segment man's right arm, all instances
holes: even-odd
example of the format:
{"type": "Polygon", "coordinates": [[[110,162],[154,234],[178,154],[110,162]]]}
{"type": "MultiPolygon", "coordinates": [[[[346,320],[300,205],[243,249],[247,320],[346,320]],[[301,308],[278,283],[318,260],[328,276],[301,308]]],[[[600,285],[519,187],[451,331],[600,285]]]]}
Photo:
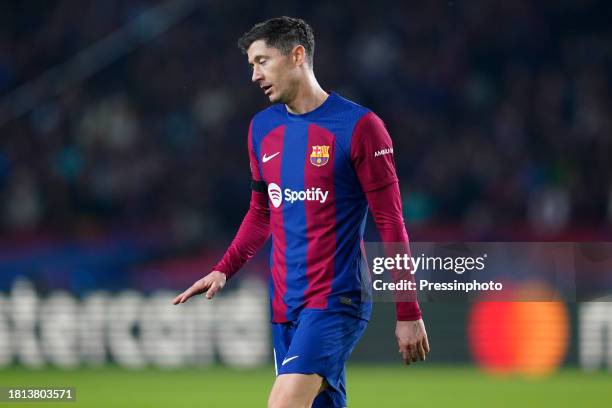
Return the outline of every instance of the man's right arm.
{"type": "Polygon", "coordinates": [[[252,258],[263,245],[270,234],[270,212],[265,184],[260,174],[252,138],[252,121],[249,127],[248,142],[249,159],[252,179],[251,185],[252,189],[249,209],[243,220],[235,237],[220,262],[214,266],[212,271],[201,279],[197,281],[189,288],[174,299],[172,303],[177,304],[183,303],[191,297],[198,294],[205,293],[207,298],[211,299],[217,291],[223,288],[227,279],[231,278],[248,260],[252,258]]]}
{"type": "Polygon", "coordinates": [[[250,122],[248,133],[248,148],[249,162],[252,181],[251,186],[252,191],[250,205],[249,209],[234,239],[222,259],[212,270],[223,272],[229,280],[247,261],[253,257],[266,241],[270,234],[270,213],[268,203],[268,199],[264,181],[259,168],[258,158],[255,152],[255,145],[253,139],[253,121],[250,122]]]}
{"type": "Polygon", "coordinates": [[[270,234],[270,211],[269,211],[267,194],[265,193],[253,190],[251,194],[250,208],[245,216],[237,233],[222,259],[212,270],[223,272],[229,280],[247,261],[253,257],[266,241],[270,234]]]}
{"type": "Polygon", "coordinates": [[[223,288],[227,280],[237,272],[263,245],[270,234],[269,221],[269,211],[266,194],[252,190],[250,206],[234,239],[220,262],[214,266],[211,272],[196,282],[189,288],[174,298],[173,304],[177,305],[186,301],[192,296],[205,293],[208,299],[212,299],[217,291],[223,288]]]}

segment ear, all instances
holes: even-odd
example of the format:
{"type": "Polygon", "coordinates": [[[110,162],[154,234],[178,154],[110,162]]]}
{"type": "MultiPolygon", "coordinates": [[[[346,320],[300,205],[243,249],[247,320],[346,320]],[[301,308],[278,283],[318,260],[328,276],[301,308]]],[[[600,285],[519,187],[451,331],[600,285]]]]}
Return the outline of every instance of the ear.
{"type": "Polygon", "coordinates": [[[306,61],[306,52],[304,46],[300,45],[296,45],[291,52],[292,60],[296,66],[302,66],[306,61]]]}

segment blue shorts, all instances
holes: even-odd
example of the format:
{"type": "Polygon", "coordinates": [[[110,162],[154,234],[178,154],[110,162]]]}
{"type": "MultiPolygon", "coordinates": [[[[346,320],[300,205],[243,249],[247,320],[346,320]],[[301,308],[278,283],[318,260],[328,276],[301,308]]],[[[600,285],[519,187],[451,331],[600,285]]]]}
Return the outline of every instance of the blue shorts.
{"type": "Polygon", "coordinates": [[[317,408],[342,407],[347,406],[345,382],[345,363],[349,357],[354,347],[364,332],[367,325],[367,321],[339,312],[314,309],[304,309],[295,321],[284,323],[273,323],[272,332],[274,352],[276,375],[287,374],[317,374],[324,378],[327,383],[327,388],[317,396],[312,406],[317,408]]]}

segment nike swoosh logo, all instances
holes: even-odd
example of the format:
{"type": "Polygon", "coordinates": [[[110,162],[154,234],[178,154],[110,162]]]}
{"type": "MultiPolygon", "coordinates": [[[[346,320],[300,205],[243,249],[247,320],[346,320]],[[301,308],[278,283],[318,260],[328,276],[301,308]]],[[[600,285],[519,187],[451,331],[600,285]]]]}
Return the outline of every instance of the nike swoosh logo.
{"type": "Polygon", "coordinates": [[[269,156],[266,156],[265,152],[262,158],[263,163],[265,163],[277,156],[281,152],[277,152],[269,156]]]}
{"type": "Polygon", "coordinates": [[[284,359],[281,365],[283,366],[289,362],[299,357],[299,354],[298,356],[294,356],[287,358],[284,359]]]}

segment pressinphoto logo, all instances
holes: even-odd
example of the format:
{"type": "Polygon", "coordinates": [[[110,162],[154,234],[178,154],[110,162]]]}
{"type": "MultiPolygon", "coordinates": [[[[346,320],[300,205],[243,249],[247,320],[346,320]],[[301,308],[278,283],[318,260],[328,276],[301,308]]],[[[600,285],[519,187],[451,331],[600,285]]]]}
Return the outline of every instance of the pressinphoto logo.
{"type": "Polygon", "coordinates": [[[281,189],[278,185],[274,183],[270,183],[268,186],[268,193],[270,200],[275,208],[277,208],[281,205],[282,201],[282,194],[281,189]]]}

